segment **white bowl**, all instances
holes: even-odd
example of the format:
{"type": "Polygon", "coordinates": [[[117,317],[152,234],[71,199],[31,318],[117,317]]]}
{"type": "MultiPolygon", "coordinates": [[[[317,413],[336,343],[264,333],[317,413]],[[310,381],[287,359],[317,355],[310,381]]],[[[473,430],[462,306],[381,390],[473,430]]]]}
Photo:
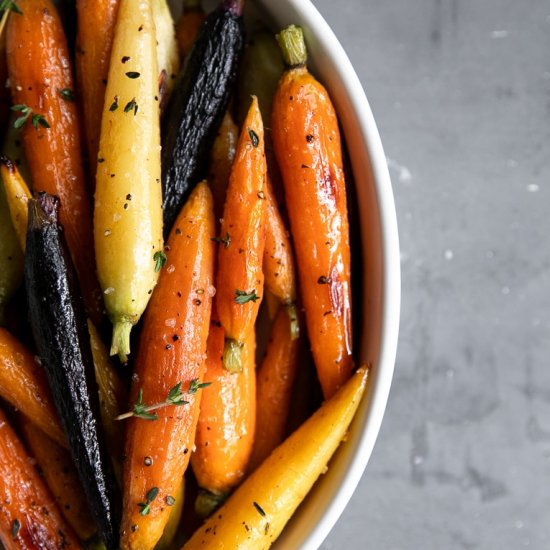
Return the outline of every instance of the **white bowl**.
{"type": "Polygon", "coordinates": [[[352,425],[346,442],[340,446],[326,474],[321,477],[289,523],[274,546],[280,549],[314,549],[319,547],[344,510],[364,471],[371,454],[380,428],[388,397],[395,363],[400,311],[400,261],[396,215],[392,189],[385,156],[374,119],[360,82],[347,56],[329,26],[309,0],[255,0],[254,5],[262,15],[263,19],[275,32],[292,23],[303,27],[308,49],[308,65],[328,90],[335,106],[346,140],[356,186],[364,264],[363,283],[364,287],[363,304],[354,303],[354,307],[363,309],[363,326],[353,328],[361,333],[359,358],[372,366],[369,388],[352,425]]]}

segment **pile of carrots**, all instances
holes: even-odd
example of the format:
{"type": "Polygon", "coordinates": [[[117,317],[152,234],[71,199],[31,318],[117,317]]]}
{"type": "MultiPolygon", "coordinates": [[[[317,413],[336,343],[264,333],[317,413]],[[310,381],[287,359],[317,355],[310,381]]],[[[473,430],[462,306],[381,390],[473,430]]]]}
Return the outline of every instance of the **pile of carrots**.
{"type": "Polygon", "coordinates": [[[166,0],[79,0],[64,21],[51,0],[2,0],[0,29],[1,127],[6,129],[0,162],[0,383],[0,542],[7,548],[96,548],[119,549],[224,548],[268,548],[282,531],[344,437],[366,387],[368,369],[354,367],[351,318],[351,266],[347,204],[338,121],[327,92],[308,70],[303,31],[292,25],[275,37],[262,30],[245,43],[242,0],[224,0],[215,12],[205,15],[199,0],[184,0],[182,17],[174,24],[166,0]],[[307,400],[316,392],[326,400],[312,415],[307,400]],[[318,382],[309,375],[310,356],[315,366],[318,382]]]}

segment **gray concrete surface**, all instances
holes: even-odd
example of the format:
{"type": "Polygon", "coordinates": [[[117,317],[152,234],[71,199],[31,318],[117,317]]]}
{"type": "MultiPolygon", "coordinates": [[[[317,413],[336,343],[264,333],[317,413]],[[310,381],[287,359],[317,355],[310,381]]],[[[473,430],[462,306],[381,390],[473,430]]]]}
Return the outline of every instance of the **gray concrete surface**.
{"type": "Polygon", "coordinates": [[[396,199],[402,254],[402,322],[394,383],[382,429],[371,460],[354,497],[322,548],[404,550],[550,548],[550,106],[550,2],[546,0],[345,0],[313,0],[342,41],[364,85],[384,143],[396,199]]]}

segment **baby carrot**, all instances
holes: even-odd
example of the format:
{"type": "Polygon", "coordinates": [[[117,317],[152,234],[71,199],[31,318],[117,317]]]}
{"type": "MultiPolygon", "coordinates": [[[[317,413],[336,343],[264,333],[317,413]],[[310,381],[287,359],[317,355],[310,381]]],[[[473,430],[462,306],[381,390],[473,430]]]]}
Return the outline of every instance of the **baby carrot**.
{"type": "Polygon", "coordinates": [[[183,12],[176,25],[176,33],[180,56],[182,60],[189,54],[197,34],[206,16],[202,6],[201,0],[183,0],[183,12]]]}
{"type": "Polygon", "coordinates": [[[35,192],[44,191],[60,197],[60,218],[77,272],[89,315],[97,322],[102,312],[101,297],[95,274],[95,261],[93,251],[92,220],[90,202],[82,165],[79,128],[74,100],[74,87],[66,38],[56,9],[51,0],[27,0],[17,3],[24,14],[9,18],[7,30],[7,46],[8,66],[12,92],[13,108],[19,115],[15,122],[15,126],[21,126],[24,146],[32,177],[32,187],[35,192]]]}
{"type": "Polygon", "coordinates": [[[18,237],[22,251],[26,250],[25,249],[27,224],[28,222],[28,201],[31,197],[31,193],[17,167],[10,159],[3,155],[0,155],[0,172],[3,182],[11,218],[13,225],[18,237]]]}
{"type": "Polygon", "coordinates": [[[0,328],[0,395],[7,401],[21,412],[60,445],[67,447],[66,438],[60,423],[51,395],[48,383],[43,369],[37,362],[33,354],[5,329],[0,328]]]}
{"type": "Polygon", "coordinates": [[[244,477],[252,450],[255,429],[256,407],[255,358],[255,331],[251,330],[244,342],[242,353],[242,371],[233,373],[224,368],[221,360],[224,344],[224,332],[217,319],[214,311],[208,338],[205,378],[212,384],[203,394],[195,441],[196,448],[191,458],[192,467],[199,486],[203,490],[199,493],[195,506],[197,513],[203,517],[207,517],[244,477]]]}
{"type": "Polygon", "coordinates": [[[86,499],[82,498],[83,491],[69,451],[61,447],[34,424],[24,418],[20,423],[27,447],[32,454],[49,489],[64,517],[82,540],[88,540],[96,531],[96,527],[89,510],[86,499]]]}
{"type": "Polygon", "coordinates": [[[241,350],[245,337],[254,325],[263,295],[264,276],[262,269],[262,261],[265,244],[266,182],[266,165],[264,149],[264,132],[257,100],[254,96],[240,134],[235,159],[231,170],[219,240],[224,245],[219,247],[217,283],[217,306],[220,321],[225,330],[224,367],[233,372],[239,372],[242,368],[240,358],[241,350]]]}
{"type": "Polygon", "coordinates": [[[206,347],[213,291],[214,243],[210,240],[214,230],[212,198],[207,185],[204,181],[196,187],[176,220],[166,246],[166,263],[145,315],[133,380],[131,398],[135,412],[146,412],[139,417],[129,419],[123,469],[123,516],[121,530],[121,548],[126,549],[152,549],[161,537],[190,457],[199,410],[201,391],[197,392],[203,380],[206,347]],[[154,414],[140,409],[139,403],[169,405],[158,408],[154,414]]]}
{"type": "Polygon", "coordinates": [[[99,114],[103,109],[115,24],[120,0],[76,0],[76,6],[78,21],[78,28],[75,61],[78,89],[78,97],[82,110],[88,157],[91,173],[89,178],[94,190],[101,125],[101,118],[99,114]]]}
{"type": "Polygon", "coordinates": [[[238,138],[238,128],[233,119],[230,110],[227,110],[224,116],[211,150],[208,174],[208,179],[213,195],[217,227],[219,227],[219,221],[223,215],[223,209],[225,201],[227,187],[232,165],[235,155],[238,138]]]}
{"type": "Polygon", "coordinates": [[[349,231],[340,139],[336,115],[326,90],[308,71],[305,64],[307,56],[301,29],[292,26],[280,32],[279,39],[288,69],[281,79],[273,102],[272,131],[273,142],[285,189],[286,201],[296,255],[308,333],[317,370],[325,398],[330,397],[349,377],[353,367],[352,346],[350,268],[349,231]]]}
{"type": "Polygon", "coordinates": [[[291,321],[289,328],[294,339],[299,336],[299,323],[295,304],[296,298],[296,285],[294,260],[289,236],[279,211],[271,183],[268,176],[266,193],[267,197],[266,230],[266,236],[263,260],[263,269],[265,277],[265,288],[271,295],[275,296],[280,303],[286,307],[288,315],[291,321]]]}
{"type": "Polygon", "coordinates": [[[284,309],[280,309],[272,327],[265,357],[257,373],[257,381],[256,400],[258,404],[256,415],[256,427],[253,452],[249,467],[250,472],[260,464],[284,438],[293,386],[297,368],[298,350],[299,341],[293,337],[290,328],[291,320],[284,309]]]}
{"type": "Polygon", "coordinates": [[[150,0],[121,0],[111,55],[111,61],[102,118],[102,125],[96,179],[94,222],[95,247],[99,279],[103,290],[106,308],[113,324],[111,355],[117,354],[124,363],[130,351],[130,331],[143,313],[157,280],[162,258],[162,195],[160,179],[160,141],[156,39],[150,0]]]}
{"type": "Polygon", "coordinates": [[[184,546],[185,550],[204,548],[238,548],[242,550],[263,550],[269,548],[277,538],[292,515],[326,467],[329,460],[344,437],[362,397],[367,383],[367,369],[360,369],[350,380],[311,417],[273,452],[243,483],[218,511],[212,515],[184,546]]]}
{"type": "Polygon", "coordinates": [[[80,542],[69,525],[62,517],[52,496],[34,467],[22,444],[9,424],[5,414],[0,410],[0,500],[2,504],[0,516],[0,540],[6,550],[39,548],[76,549],[82,548],[80,542]]]}

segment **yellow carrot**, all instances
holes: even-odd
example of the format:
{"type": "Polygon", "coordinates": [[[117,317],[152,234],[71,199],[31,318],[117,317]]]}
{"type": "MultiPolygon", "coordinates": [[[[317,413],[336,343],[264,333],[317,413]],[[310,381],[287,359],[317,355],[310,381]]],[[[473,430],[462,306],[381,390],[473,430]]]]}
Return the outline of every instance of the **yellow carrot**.
{"type": "Polygon", "coordinates": [[[132,326],[137,323],[147,304],[158,277],[164,254],[162,250],[162,233],[159,110],[155,27],[153,21],[150,0],[122,0],[119,7],[103,113],[96,182],[94,222],[94,235],[99,279],[103,290],[106,307],[114,327],[111,352],[125,362],[130,351],[129,337],[132,326]]]}
{"type": "Polygon", "coordinates": [[[192,537],[184,546],[184,550],[234,548],[256,550],[268,549],[277,538],[292,515],[326,467],[331,457],[344,437],[361,399],[367,383],[367,369],[361,368],[348,382],[296,431],[286,440],[252,473],[226,502],[192,537]]]}
{"type": "Polygon", "coordinates": [[[30,197],[31,199],[31,193],[26,183],[15,164],[8,158],[4,156],[0,156],[0,173],[3,181],[8,205],[12,222],[21,246],[21,250],[25,251],[26,236],[28,217],[28,209],[27,204],[30,197]]]}

